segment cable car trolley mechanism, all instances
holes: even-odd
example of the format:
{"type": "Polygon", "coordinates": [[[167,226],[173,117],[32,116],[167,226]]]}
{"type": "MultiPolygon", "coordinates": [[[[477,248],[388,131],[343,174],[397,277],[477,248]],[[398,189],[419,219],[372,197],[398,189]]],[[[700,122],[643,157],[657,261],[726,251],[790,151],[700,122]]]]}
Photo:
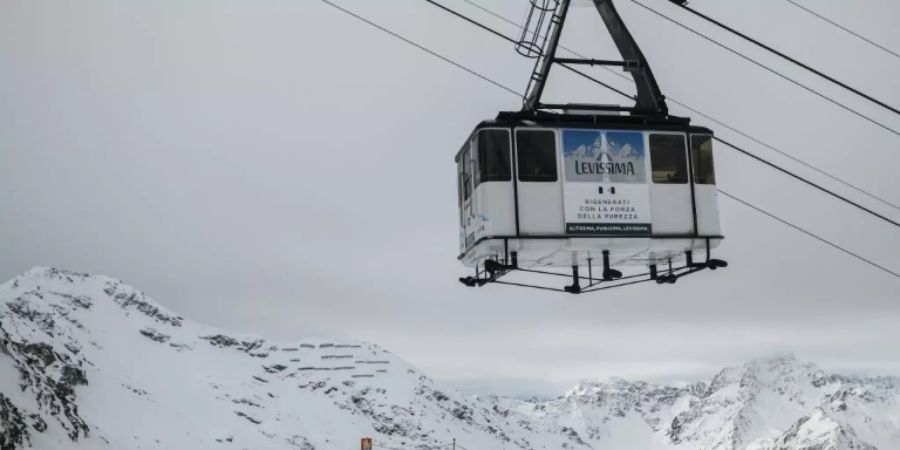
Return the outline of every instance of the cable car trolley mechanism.
{"type": "Polygon", "coordinates": [[[469,287],[495,283],[562,291],[577,294],[650,281],[668,285],[689,274],[728,266],[710,255],[723,238],[719,222],[712,147],[712,130],[691,125],[689,119],[669,115],[665,100],[645,58],[610,0],[592,0],[624,61],[560,58],[556,52],[571,0],[530,0],[532,5],[517,52],[537,60],[520,111],[499,113],[495,119],[479,123],[456,155],[460,219],[460,261],[476,272],[459,280],[469,287]],[[634,106],[540,103],[546,80],[554,64],[619,66],[632,75],[637,89],[634,106]],[[532,283],[538,276],[550,279],[567,278],[564,286],[532,283]],[[520,283],[507,277],[514,273],[526,274],[520,283]],[[641,267],[626,275],[617,268],[641,267]]]}

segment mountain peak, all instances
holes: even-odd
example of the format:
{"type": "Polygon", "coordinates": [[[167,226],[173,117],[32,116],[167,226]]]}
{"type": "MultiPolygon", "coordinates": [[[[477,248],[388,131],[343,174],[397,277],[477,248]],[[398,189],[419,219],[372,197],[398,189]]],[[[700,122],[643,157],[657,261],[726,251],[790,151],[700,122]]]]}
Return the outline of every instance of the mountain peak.
{"type": "Polygon", "coordinates": [[[15,278],[18,279],[24,278],[31,279],[58,280],[65,280],[69,282],[74,282],[77,280],[84,280],[92,277],[91,275],[48,266],[38,266],[30,269],[15,278]]]}
{"type": "Polygon", "coordinates": [[[731,386],[737,386],[738,390],[757,389],[764,387],[775,387],[800,383],[808,383],[814,386],[821,386],[825,381],[825,373],[819,367],[812,363],[802,361],[792,354],[784,354],[755,359],[741,365],[725,368],[715,376],[710,386],[711,393],[728,390],[731,386]]]}
{"type": "Polygon", "coordinates": [[[607,377],[609,378],[587,379],[581,380],[564,395],[568,396],[587,395],[594,393],[606,391],[616,391],[627,390],[636,385],[645,384],[640,381],[632,382],[619,377],[607,377]]]}
{"type": "Polygon", "coordinates": [[[775,440],[771,447],[780,450],[806,450],[810,449],[823,450],[842,450],[846,449],[859,450],[878,450],[874,446],[861,440],[852,429],[843,425],[837,420],[831,417],[822,408],[816,408],[811,414],[800,419],[789,429],[775,440]]]}

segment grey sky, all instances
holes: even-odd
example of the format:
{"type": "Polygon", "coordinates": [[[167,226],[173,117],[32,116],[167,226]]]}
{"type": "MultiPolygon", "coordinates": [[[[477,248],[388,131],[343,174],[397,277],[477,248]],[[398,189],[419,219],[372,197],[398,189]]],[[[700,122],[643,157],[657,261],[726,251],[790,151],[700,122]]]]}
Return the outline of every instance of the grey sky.
{"type": "MultiPolygon", "coordinates": [[[[383,345],[433,375],[471,390],[554,393],[586,377],[695,378],[753,356],[789,351],[836,369],[900,374],[900,282],[725,198],[719,198],[726,239],[718,254],[732,263],[730,269],[685,280],[673,288],[650,285],[577,297],[496,287],[468,290],[454,280],[467,272],[456,262],[457,218],[453,155],[476,122],[520,105],[518,98],[354,20],[316,0],[195,0],[150,2],[9,0],[0,4],[0,280],[41,264],[120,277],[183,315],[210,324],[285,340],[317,335],[362,339],[383,345]]],[[[657,18],[626,0],[616,3],[650,61],[664,92],[900,205],[896,171],[900,163],[900,138],[865,122],[657,18]]],[[[900,62],[779,0],[749,2],[694,0],[692,4],[894,105],[900,105],[900,62]]],[[[720,186],[893,269],[900,270],[900,231],[807,189],[721,146],[716,161],[720,186]]],[[[524,89],[531,66],[507,45],[417,0],[339,0],[341,4],[517,90],[524,89]]],[[[888,0],[809,1],[805,3],[895,50],[900,48],[900,3],[888,0]]],[[[662,0],[644,1],[899,129],[900,119],[685,15],[662,0]]],[[[616,57],[593,8],[574,9],[563,44],[598,57],[616,57]]],[[[597,86],[556,71],[547,96],[566,101],[617,103],[620,99],[597,86]]],[[[809,176],[815,175],[697,116],[695,122],[809,176]]],[[[523,0],[479,0],[516,20],[526,13],[523,0]]],[[[458,0],[444,1],[512,35],[516,30],[458,0]]],[[[861,202],[898,219],[900,212],[855,195],[861,202]]],[[[596,77],[626,90],[633,86],[599,70],[596,77]]],[[[854,194],[818,177],[828,187],[854,194]]]]}

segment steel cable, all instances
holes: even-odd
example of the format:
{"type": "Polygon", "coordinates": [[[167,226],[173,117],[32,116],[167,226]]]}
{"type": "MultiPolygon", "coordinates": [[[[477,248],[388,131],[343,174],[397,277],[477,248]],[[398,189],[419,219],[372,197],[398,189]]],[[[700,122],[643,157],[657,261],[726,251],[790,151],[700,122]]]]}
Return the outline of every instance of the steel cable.
{"type": "Polygon", "coordinates": [[[791,77],[780,72],[702,33],[650,7],[638,0],[630,0],[634,3],[669,22],[747,61],[787,81],[792,84],[821,98],[895,135],[900,136],[900,132],[883,123],[852,108],[843,103],[828,96],[823,93],[804,84],[791,77]]]}
{"type": "Polygon", "coordinates": [[[771,53],[808,71],[867,100],[900,116],[900,110],[835,78],[800,61],[746,34],[687,5],[687,2],[680,2],[676,0],[668,0],[672,3],[696,16],[701,18],[771,53]]]}
{"type": "Polygon", "coordinates": [[[867,38],[856,32],[830,19],[825,16],[806,7],[793,0],[786,0],[787,2],[808,13],[836,27],[885,52],[899,59],[900,59],[900,54],[899,54],[884,46],[872,40],[867,38]]]}
{"type": "MultiPolygon", "coordinates": [[[[337,5],[328,0],[320,0],[324,3],[354,18],[378,29],[400,40],[440,59],[477,77],[490,83],[490,84],[519,96],[523,95],[479,73],[445,57],[427,48],[381,26],[367,19],[337,5]]],[[[892,271],[838,245],[757,206],[736,196],[718,189],[719,192],[743,205],[767,216],[781,223],[829,245],[858,260],[881,270],[900,279],[900,274],[892,271]]],[[[513,284],[502,282],[498,282],[504,284],[513,284]]]]}
{"type": "MultiPolygon", "coordinates": [[[[719,120],[673,97],[667,96],[667,100],[707,119],[743,137],[769,149],[789,159],[866,196],[896,210],[900,211],[900,206],[888,200],[840,178],[803,160],[792,155],[781,149],[719,120]]],[[[485,25],[431,0],[426,1],[501,38],[513,43],[515,40],[485,25]]],[[[490,15],[523,30],[521,25],[502,15],[471,0],[462,0],[474,7],[490,15]]],[[[626,93],[569,66],[564,65],[565,68],[583,77],[602,85],[624,97],[634,99],[631,95],[626,93]]],[[[632,81],[629,77],[607,67],[603,66],[601,68],[614,75],[626,81],[632,81]]],[[[586,55],[561,45],[559,47],[575,56],[587,59],[586,55]]]]}

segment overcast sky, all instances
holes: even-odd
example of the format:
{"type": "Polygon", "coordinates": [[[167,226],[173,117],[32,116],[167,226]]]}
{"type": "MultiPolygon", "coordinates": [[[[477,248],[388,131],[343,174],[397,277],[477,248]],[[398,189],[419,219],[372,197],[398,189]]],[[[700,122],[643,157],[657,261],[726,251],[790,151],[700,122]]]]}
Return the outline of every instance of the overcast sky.
{"type": "MultiPolygon", "coordinates": [[[[438,378],[470,392],[553,395],[581,379],[615,376],[656,380],[698,379],[750,358],[788,352],[840,371],[900,374],[900,281],[726,198],[719,198],[726,239],[717,254],[732,264],[727,270],[701,274],[670,286],[646,285],[578,297],[495,286],[469,290],[455,280],[469,271],[457,263],[457,221],[454,153],[477,122],[521,105],[517,97],[353,19],[317,0],[0,1],[0,279],[6,280],[34,266],[52,266],[117,277],[141,289],[161,303],[198,322],[283,340],[323,335],[378,343],[438,378]]],[[[899,205],[900,139],[664,21],[627,0],[616,2],[649,60],[665,93],[899,205]]],[[[692,5],[892,104],[900,106],[900,61],[837,30],[781,0],[737,1],[693,0],[692,5]]],[[[811,190],[721,146],[716,158],[719,186],[896,271],[900,270],[900,231],[811,190]]],[[[520,91],[525,88],[531,65],[510,46],[418,0],[334,1],[520,91]]],[[[891,48],[900,51],[900,4],[894,0],[803,0],[805,4],[891,48]]],[[[723,34],[661,0],[643,1],[900,130],[900,118],[723,34]]],[[[574,8],[562,43],[599,59],[618,57],[593,7],[574,8]]],[[[900,213],[801,167],[697,115],[693,121],[899,220],[900,213]]],[[[547,92],[547,100],[616,103],[621,100],[600,87],[556,71],[547,92]]],[[[519,21],[527,11],[525,0],[475,0],[519,21]]],[[[517,30],[459,0],[443,1],[511,35],[517,30]]],[[[599,69],[595,76],[624,90],[634,86],[599,69]]],[[[690,114],[671,104],[675,114],[690,114]]]]}

